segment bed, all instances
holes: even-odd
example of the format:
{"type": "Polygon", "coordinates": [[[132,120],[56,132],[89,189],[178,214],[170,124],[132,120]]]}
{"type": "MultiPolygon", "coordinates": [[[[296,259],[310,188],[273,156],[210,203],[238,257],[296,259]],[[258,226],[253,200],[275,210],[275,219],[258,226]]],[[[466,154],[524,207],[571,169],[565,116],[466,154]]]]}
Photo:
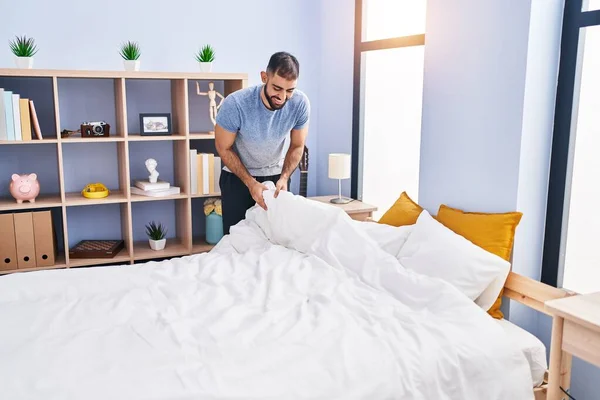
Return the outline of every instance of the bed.
{"type": "MultiPolygon", "coordinates": [[[[545,379],[534,373],[526,352],[507,331],[523,333],[490,317],[484,309],[503,287],[507,296],[538,310],[546,297],[564,296],[563,292],[510,272],[510,267],[471,248],[462,255],[483,270],[452,275],[444,269],[458,252],[450,250],[461,238],[454,237],[439,248],[441,231],[421,231],[421,242],[416,229],[398,229],[352,220],[341,210],[284,192],[274,199],[272,190],[264,193],[268,211],[256,207],[209,253],[143,264],[11,274],[0,279],[0,399],[128,399],[178,400],[199,399],[535,399],[543,398],[545,379]]],[[[435,227],[425,214],[421,226],[435,227]]]]}

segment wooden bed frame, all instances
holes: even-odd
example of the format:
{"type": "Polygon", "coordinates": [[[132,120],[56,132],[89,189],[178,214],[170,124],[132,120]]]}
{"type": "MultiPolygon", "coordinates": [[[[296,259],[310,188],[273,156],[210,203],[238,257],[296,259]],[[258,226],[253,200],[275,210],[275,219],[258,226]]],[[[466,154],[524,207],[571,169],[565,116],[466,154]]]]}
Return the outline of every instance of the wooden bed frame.
{"type": "MultiPolygon", "coordinates": [[[[504,286],[503,296],[510,299],[518,302],[528,307],[552,317],[544,307],[544,303],[549,300],[557,299],[567,297],[575,294],[575,293],[560,289],[554,287],[510,271],[510,273],[504,286]]],[[[563,352],[562,361],[560,371],[560,386],[567,391],[570,388],[572,357],[569,353],[563,352]]],[[[547,370],[542,384],[534,389],[535,400],[546,400],[547,396],[548,381],[549,371],[547,370]]],[[[569,399],[564,393],[562,399],[569,399]]]]}

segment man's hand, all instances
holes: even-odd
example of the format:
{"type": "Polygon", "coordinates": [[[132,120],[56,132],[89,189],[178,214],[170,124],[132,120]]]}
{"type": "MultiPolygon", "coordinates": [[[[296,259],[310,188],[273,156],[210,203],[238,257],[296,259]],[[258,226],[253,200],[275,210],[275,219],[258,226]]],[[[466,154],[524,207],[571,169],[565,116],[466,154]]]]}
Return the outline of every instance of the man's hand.
{"type": "Polygon", "coordinates": [[[265,202],[264,201],[263,192],[264,190],[268,190],[268,187],[262,183],[255,181],[249,188],[251,196],[256,203],[265,210],[267,210],[267,207],[265,202]]]}
{"type": "Polygon", "coordinates": [[[277,182],[275,186],[276,187],[276,191],[275,192],[274,197],[277,198],[280,191],[281,190],[286,191],[288,190],[287,186],[288,182],[288,179],[283,177],[281,177],[277,182]]]}

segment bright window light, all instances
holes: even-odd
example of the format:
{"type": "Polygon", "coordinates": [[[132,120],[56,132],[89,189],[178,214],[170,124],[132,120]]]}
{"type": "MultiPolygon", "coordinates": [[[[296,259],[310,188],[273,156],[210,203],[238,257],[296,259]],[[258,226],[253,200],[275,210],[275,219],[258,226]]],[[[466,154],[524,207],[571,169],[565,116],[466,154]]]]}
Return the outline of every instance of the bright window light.
{"type": "Polygon", "coordinates": [[[363,41],[369,41],[401,36],[421,34],[425,34],[426,10],[426,0],[363,0],[363,41]]]}
{"type": "Polygon", "coordinates": [[[373,214],[377,220],[394,202],[402,191],[406,191],[413,200],[418,201],[418,190],[423,82],[424,46],[417,46],[365,52],[363,55],[364,68],[363,141],[363,183],[362,198],[366,203],[378,205],[379,211],[373,214]]]}
{"type": "MultiPolygon", "coordinates": [[[[600,124],[598,109],[600,90],[600,25],[581,29],[584,40],[580,89],[577,115],[573,117],[576,123],[575,144],[573,158],[573,166],[568,214],[568,228],[565,233],[566,237],[563,284],[564,288],[581,293],[600,291],[600,254],[598,250],[600,243],[600,214],[598,210],[600,202],[600,124]]],[[[595,4],[600,7],[600,0],[595,0],[595,4]]]]}

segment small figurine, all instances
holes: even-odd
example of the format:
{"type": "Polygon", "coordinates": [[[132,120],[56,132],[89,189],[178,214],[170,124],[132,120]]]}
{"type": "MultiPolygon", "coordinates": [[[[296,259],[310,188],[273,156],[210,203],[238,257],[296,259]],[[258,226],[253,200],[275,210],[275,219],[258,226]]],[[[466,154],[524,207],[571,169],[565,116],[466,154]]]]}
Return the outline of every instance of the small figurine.
{"type": "Polygon", "coordinates": [[[196,81],[197,93],[199,95],[207,95],[210,101],[209,106],[209,112],[210,118],[213,124],[213,126],[216,125],[216,116],[219,109],[224,99],[223,95],[218,92],[214,90],[214,83],[209,81],[209,88],[208,92],[201,92],[199,87],[199,83],[196,81]],[[221,100],[217,106],[216,102],[216,96],[220,96],[221,100]]]}
{"type": "Polygon", "coordinates": [[[149,182],[152,183],[157,183],[159,173],[156,169],[157,165],[157,161],[152,158],[150,158],[145,161],[145,165],[149,173],[150,173],[149,178],[149,182]]]}
{"type": "Polygon", "coordinates": [[[19,204],[23,203],[23,201],[29,201],[30,203],[34,203],[36,198],[39,194],[40,190],[40,186],[35,173],[29,174],[13,174],[9,187],[9,191],[19,204]]]}

